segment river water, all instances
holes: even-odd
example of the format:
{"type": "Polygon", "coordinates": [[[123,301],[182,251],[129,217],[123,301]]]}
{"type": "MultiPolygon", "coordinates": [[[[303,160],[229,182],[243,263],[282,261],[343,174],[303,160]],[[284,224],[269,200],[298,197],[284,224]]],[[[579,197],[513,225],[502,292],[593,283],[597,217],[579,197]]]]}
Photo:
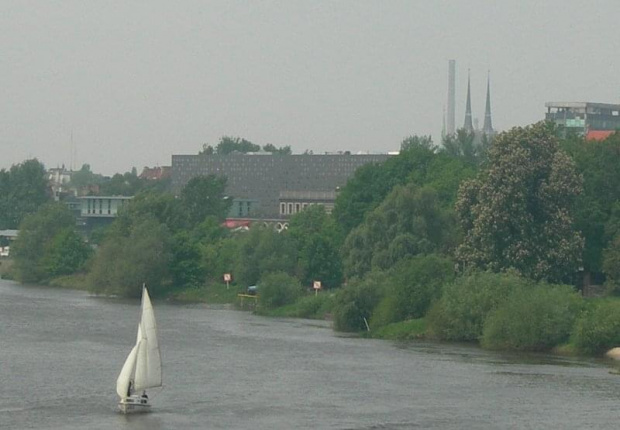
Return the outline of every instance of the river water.
{"type": "Polygon", "coordinates": [[[164,389],[152,395],[153,413],[129,416],[116,413],[115,380],[134,341],[139,312],[139,302],[99,298],[83,292],[23,286],[0,280],[0,429],[440,429],[579,429],[616,428],[620,411],[620,376],[610,373],[613,364],[604,360],[565,358],[543,355],[510,355],[484,351],[471,346],[418,342],[403,344],[335,335],[328,322],[263,318],[244,312],[200,306],[174,305],[154,301],[164,368],[164,389]]]}

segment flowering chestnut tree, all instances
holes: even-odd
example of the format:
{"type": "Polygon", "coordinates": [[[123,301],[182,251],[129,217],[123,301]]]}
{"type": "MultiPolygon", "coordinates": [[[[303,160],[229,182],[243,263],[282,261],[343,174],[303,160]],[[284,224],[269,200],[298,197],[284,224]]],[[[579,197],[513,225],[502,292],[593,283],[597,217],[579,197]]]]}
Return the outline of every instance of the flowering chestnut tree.
{"type": "Polygon", "coordinates": [[[575,199],[582,190],[582,180],[571,158],[561,150],[552,125],[541,122],[524,128],[516,127],[497,136],[488,152],[488,164],[475,179],[464,182],[459,190],[456,206],[457,217],[465,235],[463,242],[456,250],[457,259],[465,269],[472,267],[495,271],[500,271],[512,268],[530,278],[538,280],[560,281],[575,273],[580,264],[584,240],[574,228],[572,212],[575,199]]]}

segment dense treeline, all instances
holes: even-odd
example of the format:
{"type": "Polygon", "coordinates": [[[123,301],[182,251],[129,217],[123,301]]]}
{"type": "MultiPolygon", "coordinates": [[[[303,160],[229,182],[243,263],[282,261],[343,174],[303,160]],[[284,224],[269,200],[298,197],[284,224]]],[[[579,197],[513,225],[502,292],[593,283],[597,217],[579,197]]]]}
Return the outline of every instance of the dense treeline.
{"type": "MultiPolygon", "coordinates": [[[[610,297],[620,292],[620,173],[620,134],[615,134],[602,142],[586,142],[581,138],[559,139],[553,125],[540,123],[498,134],[492,141],[460,131],[437,148],[428,137],[413,136],[402,141],[400,154],[382,163],[362,166],[339,193],[333,212],[328,215],[322,206],[313,206],[291,218],[289,229],[281,233],[255,225],[248,231],[230,231],[221,226],[233,196],[224,196],[226,180],[212,176],[193,178],[176,198],[159,187],[141,188],[108,230],[89,239],[99,245],[95,252],[75,238],[60,207],[46,206],[23,220],[16,246],[16,278],[29,282],[42,282],[59,275],[82,270],[89,288],[96,293],[138,296],[142,282],[148,283],[156,296],[194,297],[223,289],[222,274],[233,273],[232,292],[257,284],[262,310],[306,317],[332,314],[336,330],[398,333],[402,337],[423,335],[448,340],[475,341],[490,349],[545,350],[569,343],[583,352],[598,353],[620,342],[620,310],[613,298],[584,301],[577,289],[584,276],[606,284],[610,297]],[[320,279],[325,290],[315,296],[311,284],[320,279]],[[44,245],[33,251],[34,242],[44,245]]],[[[223,138],[215,148],[204,146],[203,153],[247,152],[261,149],[245,139],[223,138]]]]}

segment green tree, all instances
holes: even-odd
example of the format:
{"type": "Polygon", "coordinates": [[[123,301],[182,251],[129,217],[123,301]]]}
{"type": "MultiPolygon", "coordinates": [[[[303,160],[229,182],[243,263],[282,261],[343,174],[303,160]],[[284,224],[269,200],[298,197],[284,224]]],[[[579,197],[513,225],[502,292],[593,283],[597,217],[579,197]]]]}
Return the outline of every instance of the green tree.
{"type": "Polygon", "coordinates": [[[119,213],[117,218],[110,228],[110,234],[115,234],[128,235],[132,225],[142,219],[151,217],[157,220],[158,222],[166,225],[170,232],[174,233],[180,230],[188,228],[188,216],[182,202],[169,193],[161,193],[153,191],[145,191],[141,192],[123,206],[119,213]]]}
{"type": "Polygon", "coordinates": [[[259,284],[259,296],[260,304],[266,308],[275,308],[294,303],[303,293],[303,288],[296,278],[283,272],[267,273],[261,277],[259,284]]]}
{"type": "Polygon", "coordinates": [[[262,147],[265,152],[269,152],[275,155],[291,155],[292,153],[291,148],[290,146],[286,146],[278,148],[277,148],[272,144],[267,144],[262,147]]]}
{"type": "Polygon", "coordinates": [[[0,229],[16,229],[25,216],[35,213],[44,204],[50,201],[47,177],[44,165],[35,159],[31,159],[19,164],[12,166],[8,171],[4,169],[0,170],[0,229]]]}
{"type": "Polygon", "coordinates": [[[607,277],[605,282],[609,293],[616,295],[620,295],[620,234],[617,234],[607,248],[603,251],[603,263],[602,268],[607,277]]]}
{"type": "Polygon", "coordinates": [[[572,286],[564,285],[536,285],[529,288],[518,289],[510,293],[509,298],[489,315],[485,322],[481,342],[483,347],[494,349],[530,351],[546,351],[568,341],[575,321],[581,309],[583,301],[579,294],[575,292],[572,286]]]}
{"type": "Polygon", "coordinates": [[[239,282],[236,270],[242,263],[239,262],[241,253],[240,249],[242,240],[238,237],[224,237],[213,242],[209,242],[201,244],[201,266],[206,275],[207,280],[212,281],[221,281],[224,273],[231,273],[233,276],[233,282],[238,283],[242,283],[247,287],[251,283],[244,283],[243,277],[246,272],[241,273],[242,278],[239,282]]]}
{"type": "Polygon", "coordinates": [[[199,155],[213,155],[215,152],[213,146],[206,143],[204,145],[203,143],[203,148],[200,152],[199,150],[199,155]]]}
{"type": "Polygon", "coordinates": [[[587,310],[581,314],[574,328],[573,336],[575,344],[580,351],[591,354],[601,354],[612,348],[617,347],[620,343],[620,302],[616,300],[612,301],[608,301],[591,303],[587,310]]]}
{"type": "Polygon", "coordinates": [[[382,164],[368,164],[357,169],[354,175],[338,193],[333,213],[334,218],[345,236],[354,228],[362,223],[365,217],[383,201],[396,185],[414,184],[422,187],[427,185],[436,189],[442,206],[446,208],[451,207],[455,202],[458,186],[462,180],[473,176],[477,167],[469,164],[461,158],[455,158],[443,152],[438,152],[428,137],[411,136],[403,141],[399,155],[391,157],[382,164]]]}
{"type": "Polygon", "coordinates": [[[94,174],[91,170],[91,166],[88,164],[83,164],[79,171],[72,172],[70,184],[74,187],[80,189],[86,187],[90,185],[94,185],[102,183],[103,179],[102,175],[94,174]]]}
{"type": "Polygon", "coordinates": [[[574,159],[579,173],[584,177],[583,185],[584,191],[577,197],[575,213],[575,227],[584,234],[585,242],[583,256],[583,265],[586,272],[602,272],[603,250],[608,247],[619,230],[620,220],[620,208],[617,207],[620,201],[620,189],[617,185],[620,181],[620,169],[616,166],[620,165],[620,134],[616,133],[602,141],[586,141],[583,137],[572,136],[561,141],[562,146],[574,159]]]}
{"type": "Polygon", "coordinates": [[[342,281],[343,268],[339,250],[342,243],[337,227],[332,217],[327,213],[322,205],[311,205],[305,210],[293,216],[290,221],[289,227],[285,234],[290,235],[296,242],[299,255],[298,268],[298,275],[304,285],[311,285],[312,281],[320,280],[325,287],[339,287],[342,281]]]}
{"type": "Polygon", "coordinates": [[[131,172],[127,172],[123,174],[118,173],[114,175],[110,180],[102,182],[100,186],[100,195],[125,196],[134,196],[146,186],[146,180],[139,178],[137,174],[137,170],[134,167],[131,172]]]}
{"type": "Polygon", "coordinates": [[[56,234],[51,241],[48,251],[42,261],[46,274],[51,277],[55,276],[72,274],[82,270],[86,262],[92,253],[92,249],[86,244],[81,236],[71,227],[67,227],[56,234]]]}
{"type": "Polygon", "coordinates": [[[445,340],[464,341],[478,341],[482,335],[485,323],[490,314],[507,301],[508,296],[515,291],[530,287],[530,281],[514,273],[471,272],[457,278],[454,282],[446,284],[440,300],[432,307],[427,316],[429,332],[435,337],[445,340]]]}
{"type": "Polygon", "coordinates": [[[416,148],[421,148],[427,150],[433,150],[434,147],[431,136],[418,136],[414,135],[404,139],[401,143],[401,151],[407,151],[416,148]]]}
{"type": "Polygon", "coordinates": [[[215,148],[215,152],[219,155],[226,155],[235,152],[245,153],[254,152],[259,152],[261,148],[257,145],[245,139],[237,137],[223,136],[215,148]]]}
{"type": "Polygon", "coordinates": [[[207,176],[197,176],[192,178],[185,186],[181,192],[180,198],[190,221],[190,225],[194,226],[204,221],[207,217],[212,216],[220,220],[225,218],[233,201],[225,195],[225,190],[227,181],[225,177],[219,177],[215,175],[209,175],[207,176]]]}
{"type": "Polygon", "coordinates": [[[356,278],[351,280],[347,286],[339,290],[336,294],[333,310],[334,330],[345,332],[355,332],[367,330],[371,318],[375,309],[385,295],[384,287],[385,273],[378,271],[369,274],[363,279],[356,278]]]}
{"type": "Polygon", "coordinates": [[[172,259],[171,245],[172,239],[167,226],[152,217],[144,217],[129,225],[126,235],[122,230],[111,230],[100,247],[93,261],[92,268],[88,276],[88,284],[90,289],[96,293],[111,294],[129,297],[140,297],[142,284],[149,285],[149,289],[154,295],[161,294],[170,284],[170,274],[169,270],[172,259]]]}
{"type": "Polygon", "coordinates": [[[409,256],[439,252],[449,252],[456,244],[456,225],[451,211],[441,208],[437,194],[432,188],[426,187],[420,188],[412,184],[405,186],[397,186],[379,207],[369,214],[364,222],[348,235],[342,250],[346,277],[360,277],[372,269],[387,270],[400,260],[409,256]]]}
{"type": "Polygon", "coordinates": [[[52,260],[59,264],[61,257],[55,258],[55,253],[62,251],[54,248],[59,245],[67,246],[71,244],[64,243],[64,239],[72,240],[68,235],[67,230],[75,227],[75,220],[68,208],[64,205],[59,203],[50,203],[40,208],[36,213],[26,216],[19,227],[19,235],[12,245],[11,250],[15,265],[16,278],[23,283],[37,283],[48,279],[55,274],[55,265],[50,266],[52,260]]]}
{"type": "Polygon", "coordinates": [[[574,228],[573,213],[575,199],[582,189],[582,182],[573,162],[560,148],[553,129],[549,124],[539,123],[525,128],[515,128],[496,137],[489,151],[489,166],[474,179],[467,181],[461,186],[456,207],[457,216],[465,234],[464,240],[457,250],[457,258],[464,267],[476,267],[496,271],[513,268],[530,278],[560,281],[575,274],[580,263],[583,241],[580,235],[574,228]]]}
{"type": "Polygon", "coordinates": [[[443,285],[453,281],[455,274],[453,260],[434,254],[411,257],[401,260],[386,274],[386,289],[385,296],[373,314],[371,325],[378,326],[423,317],[433,303],[441,297],[443,285]]]}
{"type": "Polygon", "coordinates": [[[274,272],[283,272],[293,276],[296,270],[298,253],[295,242],[289,235],[279,233],[268,227],[253,226],[250,231],[242,235],[238,236],[240,240],[238,256],[235,265],[236,280],[242,285],[247,286],[256,284],[264,274],[274,272]]]}
{"type": "Polygon", "coordinates": [[[475,134],[464,129],[458,129],[456,135],[447,135],[443,138],[442,145],[443,146],[442,151],[453,157],[462,159],[469,164],[479,164],[485,160],[489,144],[485,134],[483,140],[478,140],[475,134]]]}
{"type": "Polygon", "coordinates": [[[179,288],[197,287],[203,284],[205,275],[201,262],[201,250],[199,244],[190,235],[189,231],[181,231],[172,237],[170,271],[174,287],[179,288]]]}

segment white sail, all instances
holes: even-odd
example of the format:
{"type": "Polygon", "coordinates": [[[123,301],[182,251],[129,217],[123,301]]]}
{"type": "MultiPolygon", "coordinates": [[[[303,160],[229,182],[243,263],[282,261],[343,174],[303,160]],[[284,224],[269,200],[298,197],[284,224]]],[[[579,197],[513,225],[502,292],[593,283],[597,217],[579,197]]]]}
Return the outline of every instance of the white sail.
{"type": "Polygon", "coordinates": [[[138,344],[132,348],[122,368],[117,380],[116,390],[118,395],[122,398],[126,398],[130,380],[132,379],[132,376],[135,369],[138,346],[138,344]]]}
{"type": "Polygon", "coordinates": [[[123,399],[127,397],[127,393],[130,381],[133,381],[133,391],[137,392],[162,385],[161,358],[158,343],[156,326],[152,304],[147,289],[143,287],[141,319],[138,328],[136,340],[136,344],[131,351],[125,362],[117,380],[117,393],[123,399]]]}
{"type": "Polygon", "coordinates": [[[141,392],[141,391],[151,387],[148,383],[147,351],[147,340],[143,340],[138,343],[137,348],[137,352],[135,361],[134,390],[137,392],[141,392]]]}
{"type": "Polygon", "coordinates": [[[145,388],[158,387],[162,385],[162,380],[161,359],[157,336],[157,329],[152,305],[147,289],[143,288],[141,328],[143,335],[146,340],[146,350],[145,355],[146,357],[145,388]]]}

